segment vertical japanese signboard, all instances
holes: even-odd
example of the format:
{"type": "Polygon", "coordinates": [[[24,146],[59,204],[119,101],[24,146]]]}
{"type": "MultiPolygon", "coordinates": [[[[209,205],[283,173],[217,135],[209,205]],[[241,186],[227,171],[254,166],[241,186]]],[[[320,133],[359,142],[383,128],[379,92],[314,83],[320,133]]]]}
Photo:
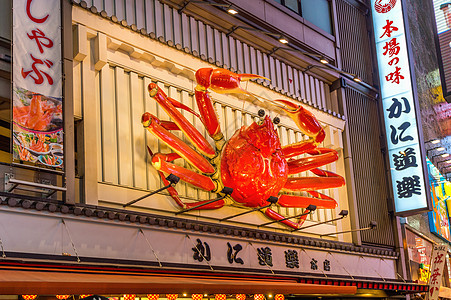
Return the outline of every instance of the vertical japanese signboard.
{"type": "Polygon", "coordinates": [[[377,56],[381,86],[381,94],[386,133],[395,206],[395,214],[405,215],[429,208],[427,190],[425,182],[424,169],[422,157],[420,150],[420,138],[416,115],[416,109],[414,95],[412,88],[412,81],[404,22],[402,4],[401,0],[382,1],[378,0],[372,0],[372,10],[377,56]]]}
{"type": "Polygon", "coordinates": [[[437,300],[439,295],[440,287],[442,282],[442,278],[444,270],[445,262],[447,258],[446,256],[447,252],[446,249],[448,248],[444,245],[435,245],[433,249],[430,272],[429,283],[429,291],[426,295],[426,300],[437,300]]]}
{"type": "Polygon", "coordinates": [[[12,103],[13,117],[13,139],[13,162],[27,162],[40,167],[47,167],[59,170],[63,169],[63,129],[62,106],[62,62],[61,39],[61,19],[60,0],[13,0],[13,99],[12,103]]]}

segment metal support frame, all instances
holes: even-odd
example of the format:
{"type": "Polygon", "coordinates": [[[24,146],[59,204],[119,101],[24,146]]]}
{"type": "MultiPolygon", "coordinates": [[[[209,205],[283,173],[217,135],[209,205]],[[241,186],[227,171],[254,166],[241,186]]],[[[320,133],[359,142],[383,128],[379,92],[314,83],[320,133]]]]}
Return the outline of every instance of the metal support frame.
{"type": "Polygon", "coordinates": [[[315,205],[310,205],[305,209],[309,212],[305,212],[294,216],[288,217],[278,220],[276,220],[259,225],[257,226],[259,227],[266,226],[275,223],[277,223],[294,218],[300,217],[313,213],[315,210],[316,212],[317,206],[315,205]]]}
{"type": "Polygon", "coordinates": [[[278,199],[277,197],[271,196],[265,201],[269,202],[269,204],[265,206],[261,207],[257,207],[251,210],[247,211],[221,219],[219,220],[222,221],[228,220],[230,219],[247,214],[252,212],[259,211],[263,209],[268,208],[272,205],[276,203],[277,203],[278,199]]]}
{"type": "Polygon", "coordinates": [[[180,178],[175,175],[171,174],[166,177],[166,180],[170,181],[169,182],[169,184],[161,188],[143,196],[137,199],[131,201],[123,205],[124,208],[133,204],[148,197],[167,189],[170,187],[171,187],[179,182],[180,178]]]}
{"type": "Polygon", "coordinates": [[[339,214],[340,217],[335,218],[330,220],[328,220],[321,222],[317,223],[307,226],[292,230],[292,232],[296,231],[305,230],[305,229],[313,227],[327,223],[335,221],[340,220],[348,216],[349,213],[348,210],[342,210],[339,214]]]}
{"type": "Polygon", "coordinates": [[[344,231],[338,232],[336,232],[325,234],[320,235],[321,238],[325,236],[328,236],[338,234],[346,233],[350,232],[354,232],[368,230],[375,230],[377,227],[377,222],[375,221],[371,221],[369,227],[358,229],[344,231]]]}
{"type": "Polygon", "coordinates": [[[54,194],[59,191],[62,192],[66,192],[66,188],[52,185],[33,182],[23,180],[19,180],[14,178],[13,174],[5,173],[5,181],[4,188],[5,192],[11,193],[16,189],[44,194],[44,197],[47,198],[51,197],[54,194]],[[20,187],[22,186],[31,187],[31,188],[20,187]]]}
{"type": "Polygon", "coordinates": [[[196,209],[210,204],[224,199],[225,198],[233,192],[233,189],[228,187],[224,187],[221,191],[220,193],[222,193],[225,195],[218,197],[220,198],[214,199],[209,201],[198,205],[175,213],[176,215],[191,211],[196,209]]]}

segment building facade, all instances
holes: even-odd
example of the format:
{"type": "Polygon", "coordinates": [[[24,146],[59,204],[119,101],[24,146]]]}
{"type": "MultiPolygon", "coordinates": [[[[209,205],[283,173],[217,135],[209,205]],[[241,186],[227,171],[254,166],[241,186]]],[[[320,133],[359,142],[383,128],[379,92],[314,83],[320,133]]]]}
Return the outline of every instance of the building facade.
{"type": "MultiPolygon", "coordinates": [[[[426,292],[428,287],[408,272],[408,258],[403,248],[403,225],[393,211],[383,123],[370,3],[351,0],[315,1],[180,1],[137,0],[71,1],[62,0],[61,5],[61,61],[63,77],[64,168],[51,164],[26,163],[22,151],[31,149],[30,141],[19,138],[37,130],[16,133],[10,124],[24,124],[12,119],[11,103],[17,90],[11,83],[14,55],[8,48],[16,45],[11,33],[11,18],[18,1],[2,2],[1,66],[2,130],[1,175],[4,181],[0,211],[2,257],[0,293],[11,295],[98,294],[110,296],[133,294],[146,298],[148,294],[177,294],[180,298],[200,294],[210,297],[225,294],[234,299],[238,294],[295,297],[359,297],[380,298],[426,292]],[[281,192],[273,191],[267,202],[237,202],[226,196],[222,187],[208,188],[209,176],[191,177],[201,160],[178,154],[187,160],[177,159],[172,169],[183,168],[181,180],[170,185],[166,178],[169,172],[159,173],[156,153],[168,154],[172,151],[164,137],[169,130],[185,150],[193,139],[189,135],[196,131],[225,158],[217,131],[213,135],[197,98],[209,85],[224,142],[236,138],[240,128],[270,123],[281,145],[306,145],[320,134],[302,128],[305,120],[320,124],[325,134],[314,150],[296,152],[288,162],[291,167],[296,159],[302,162],[302,168],[291,176],[302,180],[314,176],[313,184],[297,190],[285,185],[281,192]],[[262,76],[239,84],[240,90],[225,89],[210,73],[205,77],[195,76],[201,68],[210,68],[230,81],[239,80],[228,72],[262,76]],[[162,124],[154,135],[142,126],[145,111],[162,124]],[[297,123],[289,115],[299,106],[312,113],[297,123]],[[184,128],[174,120],[181,117],[194,127],[184,128]],[[174,100],[157,100],[154,95],[163,93],[174,100]],[[336,159],[320,161],[328,153],[336,153],[336,159]],[[299,218],[305,218],[304,224],[295,223],[299,218]],[[309,163],[326,171],[316,171],[309,163]],[[343,177],[346,185],[336,184],[343,177]]],[[[276,176],[265,176],[265,170],[256,168],[267,144],[263,143],[262,149],[246,151],[222,164],[208,160],[224,173],[226,167],[264,188],[276,176]]],[[[39,10],[45,1],[30,0],[22,3],[36,16],[43,17],[39,10]]],[[[54,154],[54,145],[44,140],[51,148],[30,157],[54,154]]],[[[176,154],[162,156],[171,164],[176,154]]]]}

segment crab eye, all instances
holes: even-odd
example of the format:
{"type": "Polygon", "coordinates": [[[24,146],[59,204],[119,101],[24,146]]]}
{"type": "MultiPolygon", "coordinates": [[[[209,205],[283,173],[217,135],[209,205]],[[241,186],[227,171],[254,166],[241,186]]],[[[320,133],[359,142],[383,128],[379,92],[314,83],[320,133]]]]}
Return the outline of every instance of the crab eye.
{"type": "Polygon", "coordinates": [[[265,111],[262,109],[261,108],[258,112],[258,116],[261,118],[265,116],[265,111]]]}
{"type": "Polygon", "coordinates": [[[280,123],[280,118],[278,117],[274,117],[273,122],[273,123],[277,125],[278,124],[280,123]]]}

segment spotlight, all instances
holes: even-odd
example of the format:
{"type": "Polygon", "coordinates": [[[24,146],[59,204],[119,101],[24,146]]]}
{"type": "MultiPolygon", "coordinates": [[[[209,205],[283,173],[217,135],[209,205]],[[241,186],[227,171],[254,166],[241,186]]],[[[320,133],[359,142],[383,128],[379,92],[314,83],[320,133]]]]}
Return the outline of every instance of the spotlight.
{"type": "Polygon", "coordinates": [[[288,40],[284,39],[286,38],[281,37],[279,40],[280,43],[284,44],[288,44],[288,40]]]}
{"type": "Polygon", "coordinates": [[[450,156],[450,154],[449,153],[446,153],[439,155],[443,158],[450,156]]]}
{"type": "Polygon", "coordinates": [[[320,62],[324,64],[328,64],[329,62],[325,57],[321,57],[320,60],[320,62]]]}
{"type": "Polygon", "coordinates": [[[354,81],[357,82],[362,82],[362,81],[359,77],[355,75],[353,78],[354,81]]]}
{"type": "Polygon", "coordinates": [[[228,13],[233,15],[238,14],[238,11],[232,8],[229,8],[227,11],[228,13]]]}
{"type": "Polygon", "coordinates": [[[436,139],[431,141],[430,142],[430,143],[435,144],[439,143],[440,141],[440,139],[436,139]]]}

